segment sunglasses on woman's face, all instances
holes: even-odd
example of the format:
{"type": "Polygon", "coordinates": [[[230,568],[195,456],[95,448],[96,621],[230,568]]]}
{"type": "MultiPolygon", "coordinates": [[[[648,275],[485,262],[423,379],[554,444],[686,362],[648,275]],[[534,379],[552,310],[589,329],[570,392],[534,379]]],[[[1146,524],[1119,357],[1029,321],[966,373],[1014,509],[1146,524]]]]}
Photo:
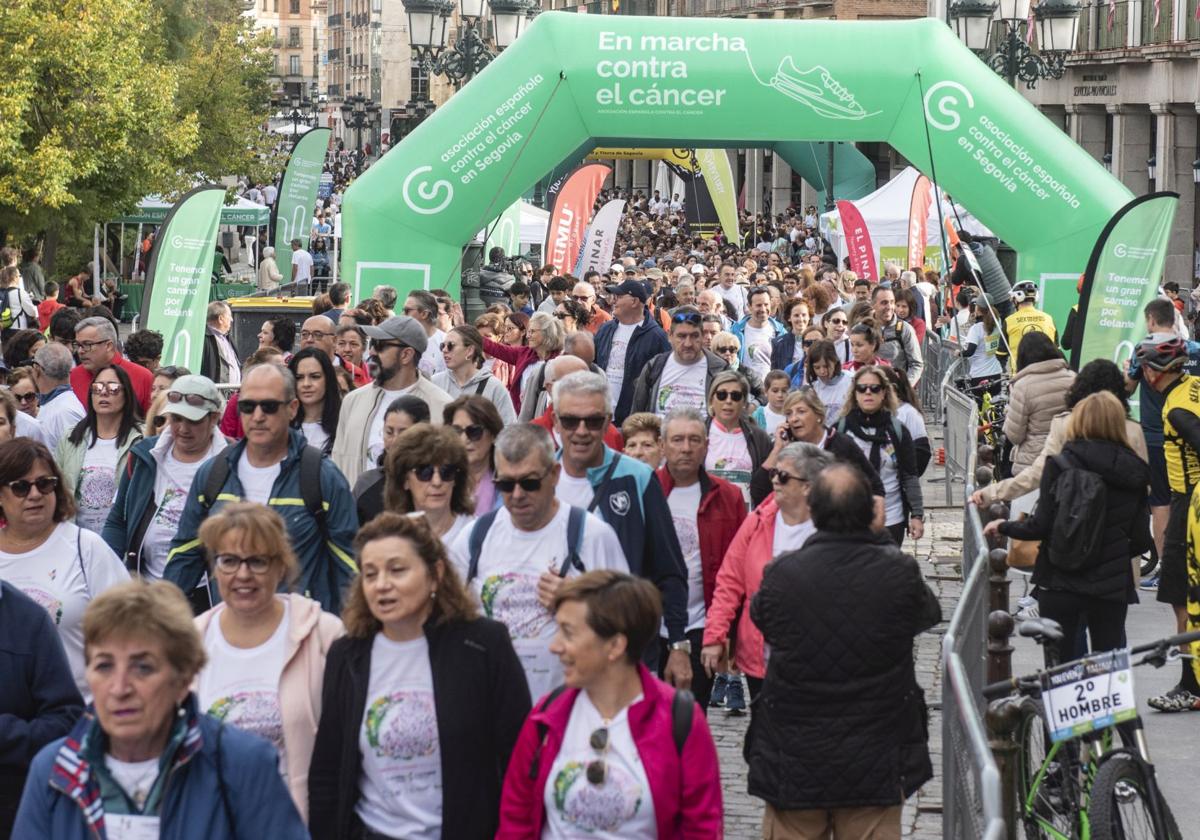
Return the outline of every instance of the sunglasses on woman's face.
{"type": "Polygon", "coordinates": [[[860,383],[855,385],[856,392],[860,394],[865,394],[869,393],[875,395],[881,394],[885,387],[881,384],[864,384],[860,383]]]}
{"type": "Polygon", "coordinates": [[[476,424],[471,424],[464,427],[456,426],[452,426],[453,430],[460,435],[464,436],[468,441],[476,442],[480,440],[486,430],[482,425],[476,424]]]}
{"type": "Polygon", "coordinates": [[[741,402],[744,398],[744,392],[740,390],[733,390],[727,391],[723,389],[719,389],[714,394],[717,401],[722,402],[729,400],[736,402],[741,402]]]}
{"type": "Polygon", "coordinates": [[[116,382],[94,382],[91,386],[92,393],[101,396],[106,395],[116,395],[121,393],[123,389],[122,383],[116,382]]]}
{"type": "Polygon", "coordinates": [[[441,465],[436,467],[432,465],[422,465],[412,469],[411,472],[416,479],[423,483],[431,482],[435,473],[435,471],[444,483],[453,483],[459,475],[459,468],[455,465],[441,465]]]}
{"type": "Polygon", "coordinates": [[[836,325],[841,326],[845,325],[849,322],[845,319],[828,319],[828,323],[832,325],[836,325]]]}
{"type": "Polygon", "coordinates": [[[781,486],[786,486],[789,482],[794,481],[801,483],[808,483],[807,480],[791,474],[779,469],[770,469],[769,476],[772,481],[777,483],[781,486]]]}
{"type": "Polygon", "coordinates": [[[728,346],[726,347],[716,348],[716,352],[721,355],[735,355],[738,351],[736,347],[728,346]]]}
{"type": "Polygon", "coordinates": [[[32,488],[36,487],[40,495],[46,496],[54,493],[58,485],[58,478],[53,476],[42,476],[32,481],[21,479],[11,481],[7,485],[13,495],[19,498],[24,498],[28,496],[32,488]]]}

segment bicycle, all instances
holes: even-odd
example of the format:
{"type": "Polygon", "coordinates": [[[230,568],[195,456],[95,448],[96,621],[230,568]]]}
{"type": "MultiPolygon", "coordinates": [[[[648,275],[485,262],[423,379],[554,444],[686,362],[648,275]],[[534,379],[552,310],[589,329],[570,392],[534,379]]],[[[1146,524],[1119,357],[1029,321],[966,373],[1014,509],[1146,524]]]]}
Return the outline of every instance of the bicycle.
{"type": "Polygon", "coordinates": [[[1132,668],[1147,664],[1158,668],[1181,658],[1177,646],[1200,640],[1200,631],[1182,634],[1129,649],[1095,653],[1074,661],[1056,665],[1056,649],[1063,636],[1060,625],[1046,618],[1023,621],[1017,633],[1035,640],[1046,649],[1046,669],[989,685],[982,691],[993,707],[1017,704],[1015,739],[1017,745],[1016,778],[1017,810],[1026,837],[1056,840],[1184,840],[1170,809],[1157,784],[1133,690],[1132,668]],[[1120,735],[1121,746],[1114,744],[1114,732],[1120,735]],[[1137,654],[1146,654],[1136,662],[1130,660],[1137,654]]]}

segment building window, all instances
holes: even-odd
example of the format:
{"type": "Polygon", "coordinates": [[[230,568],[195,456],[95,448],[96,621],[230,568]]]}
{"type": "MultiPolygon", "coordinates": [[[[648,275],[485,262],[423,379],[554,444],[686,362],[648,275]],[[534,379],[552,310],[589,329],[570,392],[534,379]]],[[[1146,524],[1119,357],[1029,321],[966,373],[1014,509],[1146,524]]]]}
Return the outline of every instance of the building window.
{"type": "Polygon", "coordinates": [[[300,15],[300,0],[289,0],[289,8],[290,14],[296,15],[300,15]]]}
{"type": "Polygon", "coordinates": [[[301,44],[301,36],[299,27],[289,27],[288,48],[299,48],[301,44]]]}
{"type": "Polygon", "coordinates": [[[297,55],[289,56],[289,75],[301,75],[301,58],[297,55]]]}
{"type": "Polygon", "coordinates": [[[429,74],[422,66],[420,62],[414,59],[411,64],[410,102],[420,102],[429,100],[430,96],[429,74]]]}

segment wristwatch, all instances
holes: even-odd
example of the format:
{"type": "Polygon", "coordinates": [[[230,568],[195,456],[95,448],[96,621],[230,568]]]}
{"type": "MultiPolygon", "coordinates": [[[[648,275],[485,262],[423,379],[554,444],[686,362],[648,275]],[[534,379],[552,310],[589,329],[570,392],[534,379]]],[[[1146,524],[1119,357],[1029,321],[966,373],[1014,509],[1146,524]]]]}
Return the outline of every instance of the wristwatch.
{"type": "Polygon", "coordinates": [[[690,656],[692,651],[692,648],[690,640],[684,639],[669,645],[669,650],[673,652],[676,651],[681,651],[690,656]]]}

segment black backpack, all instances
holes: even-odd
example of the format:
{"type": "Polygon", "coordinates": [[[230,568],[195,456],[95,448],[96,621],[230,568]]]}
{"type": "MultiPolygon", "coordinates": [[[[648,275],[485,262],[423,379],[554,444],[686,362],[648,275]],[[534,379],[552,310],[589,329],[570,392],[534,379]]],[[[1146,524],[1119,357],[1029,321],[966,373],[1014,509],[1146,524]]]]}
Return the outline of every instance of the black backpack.
{"type": "MultiPolygon", "coordinates": [[[[583,509],[571,506],[568,515],[567,542],[568,550],[558,573],[560,577],[565,577],[568,571],[573,567],[581,573],[586,571],[580,557],[587,511],[583,509]]],[[[469,539],[469,562],[466,583],[470,583],[477,575],[479,562],[484,542],[498,511],[492,511],[483,515],[474,523],[469,539]]]]}
{"type": "Polygon", "coordinates": [[[1077,571],[1097,565],[1104,557],[1104,523],[1107,507],[1107,487],[1102,477],[1096,473],[1078,466],[1065,453],[1052,457],[1062,471],[1052,490],[1057,507],[1056,513],[1047,547],[1047,556],[1052,565],[1064,571],[1077,571]]]}

